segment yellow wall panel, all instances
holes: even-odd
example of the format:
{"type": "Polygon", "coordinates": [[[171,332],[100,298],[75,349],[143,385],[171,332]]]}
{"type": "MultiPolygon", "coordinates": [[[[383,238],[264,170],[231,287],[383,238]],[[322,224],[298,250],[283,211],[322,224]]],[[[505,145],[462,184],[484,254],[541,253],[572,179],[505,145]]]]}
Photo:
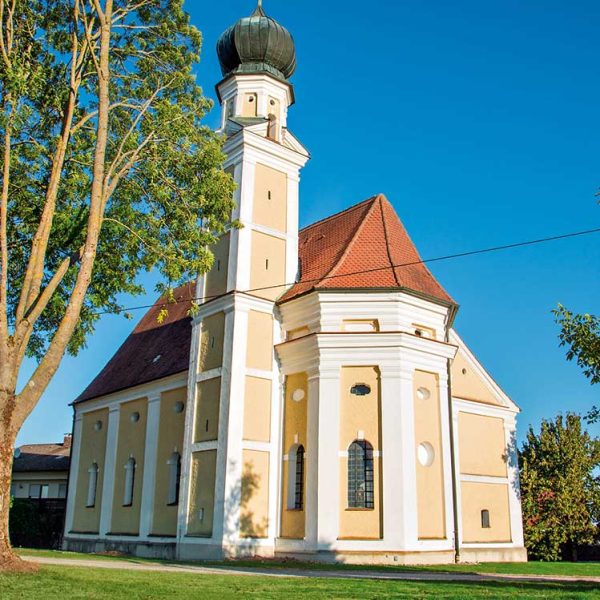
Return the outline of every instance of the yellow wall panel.
{"type": "Polygon", "coordinates": [[[253,222],[266,227],[283,232],[287,230],[287,178],[286,174],[266,166],[259,163],[256,165],[255,176],[255,186],[253,202],[253,222]]]}
{"type": "Polygon", "coordinates": [[[168,505],[169,493],[170,467],[168,463],[175,450],[182,456],[185,416],[185,410],[180,412],[181,404],[185,406],[187,394],[187,388],[179,388],[162,394],[160,405],[160,420],[158,436],[156,475],[152,532],[155,535],[175,536],[177,531],[177,517],[178,505],[168,505]]]}
{"type": "Polygon", "coordinates": [[[256,231],[252,231],[252,237],[250,285],[253,295],[263,298],[274,300],[286,290],[286,282],[285,271],[286,241],[282,239],[256,231]]]}
{"type": "Polygon", "coordinates": [[[197,399],[196,418],[194,438],[194,442],[217,441],[219,422],[220,398],[221,378],[218,377],[200,382],[197,386],[197,399]]]}
{"type": "Polygon", "coordinates": [[[206,317],[202,321],[202,329],[200,338],[199,359],[199,371],[202,372],[221,367],[222,363],[223,349],[224,326],[225,316],[222,311],[206,317]]]}
{"type": "Polygon", "coordinates": [[[459,412],[459,440],[460,472],[463,474],[493,476],[507,476],[506,451],[504,421],[499,418],[485,416],[464,412],[459,412]]]}
{"type": "Polygon", "coordinates": [[[139,529],[144,462],[147,413],[147,398],[136,400],[122,404],[120,411],[117,455],[115,469],[115,477],[111,533],[135,535],[139,534],[139,529]],[[135,459],[135,467],[133,497],[133,503],[129,506],[124,506],[124,498],[126,474],[125,465],[130,457],[135,459]]]}
{"type": "Polygon", "coordinates": [[[272,381],[270,380],[247,376],[245,380],[244,435],[244,440],[270,442],[272,381]]]}
{"type": "Polygon", "coordinates": [[[240,509],[240,536],[244,538],[263,538],[268,536],[269,483],[269,453],[255,450],[243,450],[243,470],[240,509]]]}
{"type": "Polygon", "coordinates": [[[73,531],[83,533],[98,533],[101,507],[102,489],[105,473],[105,458],[108,422],[108,408],[84,414],[82,418],[81,440],[76,489],[73,531]],[[91,507],[86,506],[87,502],[89,475],[88,471],[95,462],[98,466],[96,489],[95,505],[91,507]],[[96,431],[96,423],[101,423],[101,429],[96,431]]]}
{"type": "Polygon", "coordinates": [[[461,482],[461,495],[463,538],[464,543],[511,542],[511,535],[508,484],[495,484],[472,482],[461,482]],[[490,528],[482,528],[481,510],[489,510],[490,528]]]}
{"type": "Polygon", "coordinates": [[[246,366],[249,368],[268,371],[272,371],[273,363],[273,318],[270,314],[251,310],[248,314],[248,334],[247,343],[246,366]]]}
{"type": "Polygon", "coordinates": [[[191,475],[191,493],[188,517],[188,535],[203,537],[211,537],[213,527],[216,460],[217,454],[216,450],[207,450],[209,451],[196,452],[192,454],[191,475]]]}

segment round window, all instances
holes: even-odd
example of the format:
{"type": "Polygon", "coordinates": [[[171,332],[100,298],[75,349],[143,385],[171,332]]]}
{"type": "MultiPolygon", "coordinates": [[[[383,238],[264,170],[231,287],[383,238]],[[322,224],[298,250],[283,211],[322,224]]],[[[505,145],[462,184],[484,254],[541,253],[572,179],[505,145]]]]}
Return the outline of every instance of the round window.
{"type": "Polygon", "coordinates": [[[430,398],[431,394],[430,390],[424,387],[419,387],[416,392],[418,399],[422,400],[426,400],[430,398]]]}
{"type": "Polygon", "coordinates": [[[175,412],[177,414],[181,414],[184,410],[185,406],[183,402],[179,401],[180,402],[176,402],[173,406],[173,412],[175,412]]]}
{"type": "Polygon", "coordinates": [[[423,442],[418,446],[417,456],[420,464],[425,467],[428,467],[432,465],[435,455],[434,449],[431,444],[427,442],[423,442]]]}
{"type": "Polygon", "coordinates": [[[299,402],[304,399],[305,395],[305,393],[303,389],[299,388],[292,393],[292,398],[295,402],[299,402]]]}
{"type": "Polygon", "coordinates": [[[140,416],[139,412],[133,412],[130,416],[130,420],[132,423],[136,423],[140,420],[140,416]]]}
{"type": "Polygon", "coordinates": [[[102,429],[103,425],[102,421],[99,420],[94,423],[94,429],[95,431],[99,431],[102,429]]]}

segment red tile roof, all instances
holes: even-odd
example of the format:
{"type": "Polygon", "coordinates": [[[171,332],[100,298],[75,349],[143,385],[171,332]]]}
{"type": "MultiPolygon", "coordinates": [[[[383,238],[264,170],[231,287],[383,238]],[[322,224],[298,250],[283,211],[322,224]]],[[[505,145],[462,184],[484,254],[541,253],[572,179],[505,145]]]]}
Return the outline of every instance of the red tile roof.
{"type": "Polygon", "coordinates": [[[300,231],[299,242],[300,280],[281,297],[279,302],[285,302],[311,291],[321,289],[388,289],[393,288],[409,290],[446,303],[455,303],[423,263],[412,241],[388,200],[381,193],[346,210],[309,226],[300,231]]]}
{"type": "MultiPolygon", "coordinates": [[[[304,228],[299,235],[300,281],[292,286],[278,301],[285,302],[313,290],[372,289],[405,289],[447,303],[453,303],[452,299],[439,284],[421,260],[415,247],[391,205],[383,195],[377,195],[346,210],[304,228]]],[[[175,290],[176,303],[168,307],[170,313],[163,323],[158,323],[157,316],[164,303],[162,298],[152,307],[101,372],[75,401],[81,402],[188,370],[191,339],[191,319],[187,316],[194,293],[194,284],[190,283],[175,290]]]]}
{"type": "Polygon", "coordinates": [[[165,302],[164,297],[159,299],[145,315],[105,367],[74,402],[81,402],[188,370],[191,339],[191,319],[188,314],[195,291],[195,283],[189,283],[174,290],[175,304],[167,305],[168,315],[163,322],[159,323],[157,317],[165,302]]]}

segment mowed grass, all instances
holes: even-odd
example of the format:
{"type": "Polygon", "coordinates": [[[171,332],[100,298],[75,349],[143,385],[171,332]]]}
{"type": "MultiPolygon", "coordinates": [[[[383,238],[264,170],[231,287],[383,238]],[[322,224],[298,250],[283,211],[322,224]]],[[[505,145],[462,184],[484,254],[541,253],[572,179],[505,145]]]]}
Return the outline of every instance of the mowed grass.
{"type": "Polygon", "coordinates": [[[24,556],[59,558],[65,558],[77,560],[117,560],[135,563],[145,563],[186,564],[199,566],[245,568],[292,569],[326,571],[350,571],[405,572],[409,571],[505,574],[526,575],[569,576],[593,576],[600,577],[600,563],[596,562],[582,563],[554,562],[497,563],[459,564],[422,566],[399,566],[331,564],[308,562],[303,562],[292,560],[246,560],[224,561],[192,562],[178,563],[174,561],[163,561],[155,559],[146,559],[123,555],[86,554],[82,553],[31,549],[18,549],[17,553],[24,556]]]}
{"type": "Polygon", "coordinates": [[[291,597],[334,599],[430,598],[435,597],[463,599],[468,598],[589,598],[600,597],[599,586],[595,584],[542,582],[528,583],[487,581],[480,583],[414,582],[355,579],[298,578],[237,575],[201,575],[182,573],[164,573],[79,567],[45,566],[36,574],[0,574],[0,597],[4,600],[38,598],[48,600],[112,598],[119,599],[200,598],[204,599],[251,598],[265,599],[291,597]]]}

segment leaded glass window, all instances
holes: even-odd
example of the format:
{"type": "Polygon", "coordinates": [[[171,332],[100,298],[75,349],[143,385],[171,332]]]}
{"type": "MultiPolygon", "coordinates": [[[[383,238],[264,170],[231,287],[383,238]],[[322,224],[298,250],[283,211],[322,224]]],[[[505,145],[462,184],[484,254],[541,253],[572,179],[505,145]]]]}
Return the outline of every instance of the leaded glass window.
{"type": "Polygon", "coordinates": [[[304,448],[301,444],[296,450],[295,473],[295,484],[294,507],[297,510],[303,510],[303,495],[304,473],[304,448]]]}
{"type": "Polygon", "coordinates": [[[350,446],[348,452],[348,508],[365,508],[370,509],[374,508],[374,489],[373,466],[373,449],[369,442],[362,440],[356,440],[350,446]]]}

